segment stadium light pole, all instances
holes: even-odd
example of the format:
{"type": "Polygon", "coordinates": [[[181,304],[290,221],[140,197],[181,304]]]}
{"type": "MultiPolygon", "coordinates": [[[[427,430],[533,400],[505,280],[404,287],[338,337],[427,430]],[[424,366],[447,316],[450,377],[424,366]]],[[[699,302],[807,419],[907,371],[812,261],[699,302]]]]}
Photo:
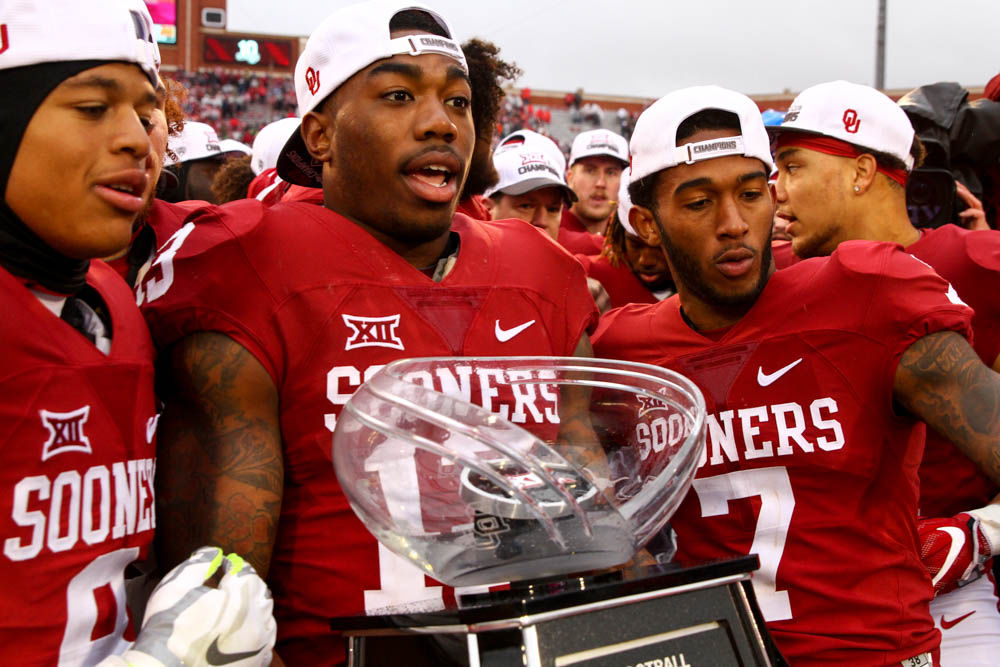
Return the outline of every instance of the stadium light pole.
{"type": "Polygon", "coordinates": [[[883,90],[885,82],[885,44],[886,22],[886,10],[887,0],[878,0],[877,36],[876,44],[875,82],[874,87],[879,90],[883,90]]]}

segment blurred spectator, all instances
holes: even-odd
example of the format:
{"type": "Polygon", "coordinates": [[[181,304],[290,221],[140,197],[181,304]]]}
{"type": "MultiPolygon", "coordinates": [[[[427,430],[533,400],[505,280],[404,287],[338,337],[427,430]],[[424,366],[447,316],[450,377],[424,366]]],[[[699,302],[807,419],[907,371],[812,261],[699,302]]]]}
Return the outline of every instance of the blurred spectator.
{"type": "Polygon", "coordinates": [[[172,79],[184,85],[188,92],[183,112],[191,120],[208,123],[214,127],[222,138],[231,138],[250,144],[255,133],[262,127],[273,120],[294,114],[295,104],[294,86],[290,78],[281,76],[254,75],[248,76],[239,73],[217,70],[195,72],[177,71],[170,74],[172,79]]]}

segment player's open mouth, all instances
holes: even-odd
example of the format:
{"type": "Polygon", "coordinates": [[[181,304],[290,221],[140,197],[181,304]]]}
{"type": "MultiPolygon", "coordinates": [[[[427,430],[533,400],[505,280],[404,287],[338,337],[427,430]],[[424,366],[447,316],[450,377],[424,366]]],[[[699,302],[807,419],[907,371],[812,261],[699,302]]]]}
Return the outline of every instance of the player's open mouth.
{"type": "Polygon", "coordinates": [[[143,207],[143,196],[148,180],[148,176],[144,170],[136,169],[127,169],[104,177],[98,180],[93,187],[96,194],[107,203],[116,208],[129,213],[138,213],[143,207]]]}
{"type": "Polygon", "coordinates": [[[409,161],[405,166],[403,172],[408,184],[417,196],[423,199],[438,203],[450,202],[457,194],[457,176],[460,172],[460,163],[457,158],[449,153],[436,151],[423,154],[409,161]]]}
{"type": "Polygon", "coordinates": [[[721,273],[729,278],[739,278],[743,276],[751,269],[754,259],[754,254],[751,250],[744,248],[725,251],[715,258],[716,265],[721,273]]]}

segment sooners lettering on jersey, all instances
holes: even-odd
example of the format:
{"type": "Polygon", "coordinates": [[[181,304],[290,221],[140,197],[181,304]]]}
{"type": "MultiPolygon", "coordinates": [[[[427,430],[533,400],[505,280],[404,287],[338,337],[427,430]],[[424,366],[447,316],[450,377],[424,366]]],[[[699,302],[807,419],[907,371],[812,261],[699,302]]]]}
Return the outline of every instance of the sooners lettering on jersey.
{"type": "Polygon", "coordinates": [[[0,268],[0,299],[6,307],[0,330],[7,351],[0,358],[0,438],[4,443],[0,473],[0,518],[3,538],[0,574],[0,663],[30,665],[92,665],[113,652],[119,652],[132,636],[129,615],[125,606],[124,571],[129,564],[146,556],[154,531],[155,414],[151,340],[126,285],[104,264],[93,261],[87,283],[101,295],[110,313],[114,335],[110,355],[104,355],[87,339],[49,311],[18,280],[0,268]]]}
{"type": "MultiPolygon", "coordinates": [[[[657,364],[682,372],[702,388],[708,410],[706,447],[692,490],[671,522],[678,535],[678,560],[690,564],[757,552],[762,564],[753,581],[758,601],[780,649],[794,665],[890,664],[934,648],[939,640],[926,608],[932,594],[929,578],[919,562],[915,526],[917,484],[915,471],[922,451],[923,426],[892,414],[893,375],[900,355],[916,338],[950,328],[967,334],[971,310],[947,298],[949,285],[919,262],[889,244],[842,243],[832,257],[805,261],[774,274],[751,311],[728,330],[709,337],[694,331],[683,321],[677,297],[651,306],[631,306],[606,314],[594,339],[595,355],[657,364]]],[[[653,449],[654,439],[640,427],[632,442],[640,453],[653,449]]]]}
{"type": "MultiPolygon", "coordinates": [[[[290,663],[324,665],[343,660],[343,645],[329,634],[328,617],[356,614],[402,603],[439,603],[452,593],[378,545],[353,513],[338,486],[329,454],[339,411],[359,385],[390,360],[426,356],[571,355],[582,333],[597,320],[580,264],[526,223],[518,221],[479,222],[457,214],[452,229],[460,238],[460,251],[453,270],[437,284],[350,221],[311,203],[281,203],[269,209],[246,201],[201,216],[185,238],[167,243],[147,277],[158,289],[146,292],[144,311],[158,345],[166,345],[192,331],[213,330],[229,335],[256,356],[272,376],[279,391],[286,480],[278,538],[273,552],[270,580],[275,592],[280,654],[290,663]]],[[[471,370],[414,379],[442,391],[490,404],[513,420],[544,428],[557,428],[555,400],[540,389],[531,395],[500,392],[496,376],[471,370]]],[[[399,488],[417,489],[416,462],[379,472],[399,488]]]]}

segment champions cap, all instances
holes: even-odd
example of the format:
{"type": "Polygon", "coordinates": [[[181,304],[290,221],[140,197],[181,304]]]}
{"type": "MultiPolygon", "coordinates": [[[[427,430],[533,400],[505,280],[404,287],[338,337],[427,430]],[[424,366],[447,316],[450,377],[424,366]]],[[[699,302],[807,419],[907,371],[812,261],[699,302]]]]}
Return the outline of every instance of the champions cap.
{"type": "Polygon", "coordinates": [[[682,164],[688,164],[707,159],[737,155],[760,159],[771,172],[774,168],[770,148],[770,142],[757,105],[746,95],[716,86],[698,86],[675,91],[656,101],[639,116],[630,143],[632,157],[630,182],[635,182],[653,173],[682,164]],[[741,129],[739,135],[676,146],[677,127],[692,115],[707,109],[716,109],[733,113],[738,117],[741,129]]]}
{"type": "Polygon", "coordinates": [[[491,196],[497,193],[513,195],[519,195],[546,187],[560,187],[570,203],[575,202],[578,198],[565,182],[565,160],[559,147],[551,139],[529,130],[521,130],[503,139],[494,153],[493,159],[494,165],[499,175],[498,183],[486,191],[485,196],[491,196]]]}
{"type": "MultiPolygon", "coordinates": [[[[394,0],[371,0],[342,8],[327,17],[311,34],[296,64],[294,77],[299,117],[314,110],[333,92],[352,76],[377,61],[401,55],[441,54],[455,59],[464,71],[468,71],[464,54],[459,44],[451,39],[452,31],[443,17],[426,6],[394,0]],[[416,34],[392,39],[388,25],[394,16],[408,10],[417,10],[430,16],[449,37],[427,34],[416,34]]],[[[322,187],[322,165],[311,157],[306,148],[300,132],[295,132],[284,146],[277,163],[278,174],[285,180],[297,185],[322,187]]]]}
{"type": "Polygon", "coordinates": [[[168,150],[164,165],[166,166],[208,158],[222,157],[222,149],[216,131],[208,124],[192,121],[186,121],[180,134],[168,137],[168,150]],[[170,156],[171,151],[176,155],[176,159],[170,156]]]}
{"type": "Polygon", "coordinates": [[[0,3],[0,70],[45,63],[72,61],[105,61],[134,63],[140,67],[155,87],[157,82],[160,59],[159,51],[152,34],[152,20],[143,2],[136,0],[91,0],[84,3],[54,0],[19,0],[0,3]]]}
{"type": "Polygon", "coordinates": [[[605,156],[619,160],[626,166],[629,162],[629,145],[625,138],[613,132],[602,129],[581,132],[575,137],[571,147],[569,165],[571,166],[584,157],[605,156]]]}
{"type": "Polygon", "coordinates": [[[231,139],[221,139],[219,143],[220,150],[223,155],[234,154],[251,155],[252,151],[251,147],[237,140],[231,139]]]}
{"type": "Polygon", "coordinates": [[[280,152],[291,135],[298,132],[301,121],[297,118],[284,118],[268,124],[261,128],[254,139],[252,146],[251,170],[257,175],[276,166],[280,152]]]}
{"type": "Polygon", "coordinates": [[[803,133],[832,138],[855,146],[888,154],[901,160],[909,171],[913,168],[914,160],[910,152],[914,136],[914,130],[905,112],[890,98],[874,88],[841,80],[811,86],[803,91],[794,99],[781,125],[771,128],[772,135],[779,137],[793,133],[803,133]]]}

